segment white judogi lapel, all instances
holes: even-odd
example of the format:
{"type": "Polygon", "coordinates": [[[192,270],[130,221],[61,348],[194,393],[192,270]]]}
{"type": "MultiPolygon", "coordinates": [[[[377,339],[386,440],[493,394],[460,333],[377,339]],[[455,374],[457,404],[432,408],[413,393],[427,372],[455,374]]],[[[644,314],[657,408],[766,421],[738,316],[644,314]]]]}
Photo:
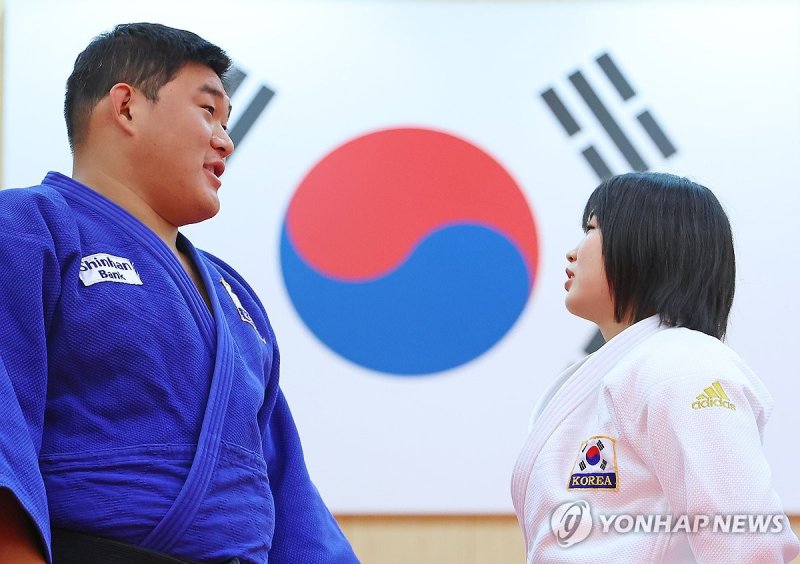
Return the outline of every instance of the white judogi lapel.
{"type": "Polygon", "coordinates": [[[547,440],[555,430],[570,414],[578,406],[592,394],[597,393],[605,375],[620,359],[649,337],[663,329],[660,325],[658,316],[652,316],[633,325],[617,335],[597,351],[572,365],[559,375],[558,379],[543,397],[535,409],[531,421],[531,431],[518,459],[513,473],[511,493],[517,516],[524,534],[526,550],[529,548],[530,532],[525,522],[530,522],[526,500],[528,496],[531,473],[535,462],[547,440]]]}

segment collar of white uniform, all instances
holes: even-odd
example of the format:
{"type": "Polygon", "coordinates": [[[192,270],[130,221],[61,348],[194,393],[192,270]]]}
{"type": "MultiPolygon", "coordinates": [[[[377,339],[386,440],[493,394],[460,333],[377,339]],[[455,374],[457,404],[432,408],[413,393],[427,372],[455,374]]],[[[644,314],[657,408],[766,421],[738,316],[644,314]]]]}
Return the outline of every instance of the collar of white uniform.
{"type": "Polygon", "coordinates": [[[531,431],[516,465],[512,482],[512,498],[525,535],[526,545],[529,541],[529,532],[525,515],[525,503],[531,471],[534,463],[545,443],[559,424],[564,421],[571,411],[593,393],[597,394],[597,389],[610,369],[623,357],[648,338],[665,328],[657,315],[637,322],[621,332],[588,357],[567,369],[558,379],[564,382],[556,383],[557,389],[551,393],[546,394],[534,412],[531,422],[531,431]]]}
{"type": "Polygon", "coordinates": [[[622,357],[649,337],[667,328],[667,326],[661,324],[660,317],[656,314],[640,321],[628,327],[618,334],[589,356],[586,363],[586,368],[591,364],[592,369],[604,371],[610,369],[622,357]]]}

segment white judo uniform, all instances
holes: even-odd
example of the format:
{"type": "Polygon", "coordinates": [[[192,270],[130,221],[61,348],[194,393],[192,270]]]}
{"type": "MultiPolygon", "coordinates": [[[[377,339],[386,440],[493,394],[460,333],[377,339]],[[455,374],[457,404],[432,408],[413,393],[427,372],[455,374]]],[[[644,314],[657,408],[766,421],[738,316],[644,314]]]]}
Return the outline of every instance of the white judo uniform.
{"type": "Polygon", "coordinates": [[[731,563],[782,562],[791,560],[800,549],[771,481],[771,472],[762,450],[763,430],[771,412],[772,398],[760,380],[730,348],[711,336],[684,328],[665,328],[656,315],[630,326],[597,351],[564,371],[534,409],[530,433],[517,462],[512,479],[512,498],[524,536],[528,562],[625,562],[710,562],[731,563]]]}

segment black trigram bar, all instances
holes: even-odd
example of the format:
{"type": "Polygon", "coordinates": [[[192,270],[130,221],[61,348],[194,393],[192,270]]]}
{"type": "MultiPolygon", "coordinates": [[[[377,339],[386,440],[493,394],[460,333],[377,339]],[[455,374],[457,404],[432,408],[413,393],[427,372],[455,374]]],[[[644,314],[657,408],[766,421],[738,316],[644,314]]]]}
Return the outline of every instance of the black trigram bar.
{"type": "Polygon", "coordinates": [[[591,340],[586,346],[584,350],[587,354],[591,354],[597,350],[605,344],[605,340],[602,335],[602,333],[598,330],[595,334],[591,340]]]}
{"type": "Polygon", "coordinates": [[[624,102],[635,96],[635,92],[607,52],[596,59],[597,62],[619,94],[624,102]]]}
{"type": "Polygon", "coordinates": [[[224,76],[224,82],[228,96],[232,98],[234,94],[246,77],[247,75],[244,71],[233,65],[224,76]]]}
{"type": "Polygon", "coordinates": [[[551,88],[540,94],[552,112],[561,124],[569,137],[580,131],[580,127],[576,121],[564,105],[554,90],[551,88]]]}
{"type": "Polygon", "coordinates": [[[235,146],[241,141],[264,110],[275,92],[262,85],[253,99],[246,108],[241,116],[229,131],[229,135],[235,146]]]}
{"type": "Polygon", "coordinates": [[[648,169],[647,165],[628,139],[602,102],[579,70],[568,77],[576,89],[619,150],[632,168],[637,171],[644,171],[648,169]]]}
{"type": "Polygon", "coordinates": [[[594,146],[590,146],[582,151],[582,154],[588,163],[600,180],[605,180],[613,176],[613,174],[594,146]]]}
{"type": "Polygon", "coordinates": [[[649,111],[646,110],[636,117],[640,123],[657,146],[660,151],[665,158],[670,156],[676,152],[676,149],[649,111]]]}
{"type": "MultiPolygon", "coordinates": [[[[581,129],[577,122],[565,106],[557,94],[554,89],[550,88],[542,92],[541,96],[553,114],[561,124],[568,136],[571,136],[580,131],[581,129]]],[[[600,180],[610,178],[613,174],[594,146],[589,146],[581,153],[600,180]]]]}

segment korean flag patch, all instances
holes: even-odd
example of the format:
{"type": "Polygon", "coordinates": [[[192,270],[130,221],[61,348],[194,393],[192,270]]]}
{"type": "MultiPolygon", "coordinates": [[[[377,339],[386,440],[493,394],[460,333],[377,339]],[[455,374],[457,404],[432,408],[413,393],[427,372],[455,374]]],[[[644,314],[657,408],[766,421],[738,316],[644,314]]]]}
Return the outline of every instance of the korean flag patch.
{"type": "Polygon", "coordinates": [[[616,444],[613,438],[605,436],[594,436],[585,441],[582,441],[579,452],[570,474],[567,489],[605,489],[616,490],[618,486],[618,479],[616,455],[616,444]]]}

